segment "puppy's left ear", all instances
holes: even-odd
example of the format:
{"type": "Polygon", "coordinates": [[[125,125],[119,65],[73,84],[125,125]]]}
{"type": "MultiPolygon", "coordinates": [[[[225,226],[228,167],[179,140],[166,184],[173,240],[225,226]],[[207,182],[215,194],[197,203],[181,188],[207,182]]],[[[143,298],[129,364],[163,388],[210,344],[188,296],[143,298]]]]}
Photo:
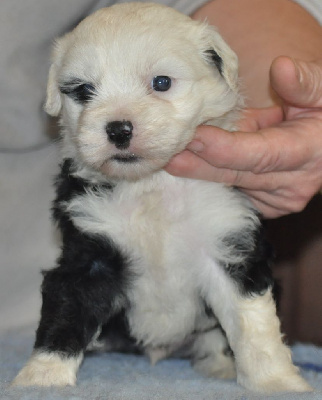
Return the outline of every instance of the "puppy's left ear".
{"type": "Polygon", "coordinates": [[[207,46],[204,51],[204,56],[207,62],[211,64],[218,69],[219,73],[223,76],[230,88],[234,91],[238,91],[238,59],[235,53],[228,45],[217,31],[212,26],[206,25],[205,27],[204,36],[205,34],[204,40],[207,46]]]}

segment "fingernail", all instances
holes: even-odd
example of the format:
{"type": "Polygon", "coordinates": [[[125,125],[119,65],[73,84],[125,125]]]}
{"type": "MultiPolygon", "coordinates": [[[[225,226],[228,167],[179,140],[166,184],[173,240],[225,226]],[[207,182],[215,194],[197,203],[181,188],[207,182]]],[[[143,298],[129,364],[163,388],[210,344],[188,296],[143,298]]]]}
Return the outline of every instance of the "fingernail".
{"type": "Polygon", "coordinates": [[[204,148],[204,144],[201,142],[197,140],[193,140],[187,145],[187,149],[193,152],[202,152],[204,148]]]}

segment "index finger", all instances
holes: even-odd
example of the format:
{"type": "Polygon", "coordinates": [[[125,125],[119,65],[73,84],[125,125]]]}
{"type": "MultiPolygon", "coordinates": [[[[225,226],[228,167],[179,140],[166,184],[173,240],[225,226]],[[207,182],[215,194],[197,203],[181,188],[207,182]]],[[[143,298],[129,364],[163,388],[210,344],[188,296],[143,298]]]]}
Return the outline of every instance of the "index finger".
{"type": "Polygon", "coordinates": [[[227,168],[242,171],[250,171],[256,174],[274,171],[288,170],[298,165],[301,152],[303,151],[300,144],[298,144],[294,134],[290,134],[286,129],[282,130],[276,127],[261,130],[255,133],[251,132],[229,132],[213,126],[199,126],[195,138],[187,147],[188,150],[192,151],[210,164],[218,168],[227,168]]]}

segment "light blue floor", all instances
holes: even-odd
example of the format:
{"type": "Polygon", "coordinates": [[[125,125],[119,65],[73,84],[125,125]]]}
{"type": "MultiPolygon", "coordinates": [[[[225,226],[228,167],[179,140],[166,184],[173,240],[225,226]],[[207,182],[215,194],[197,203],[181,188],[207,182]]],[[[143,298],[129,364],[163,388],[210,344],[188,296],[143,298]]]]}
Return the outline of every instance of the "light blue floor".
{"type": "Polygon", "coordinates": [[[307,368],[301,371],[311,385],[318,390],[312,394],[286,394],[270,396],[259,396],[249,392],[237,385],[235,381],[221,381],[202,377],[191,368],[189,361],[183,360],[165,360],[152,367],[144,356],[138,356],[102,353],[87,356],[79,371],[77,386],[62,389],[16,388],[9,388],[9,384],[23,364],[28,358],[32,349],[34,335],[33,328],[16,329],[1,336],[0,347],[0,398],[7,400],[57,400],[64,399],[77,400],[81,399],[92,400],[200,400],[216,399],[221,400],[278,399],[288,400],[307,399],[313,400],[322,399],[322,349],[311,346],[298,345],[292,348],[294,360],[307,368]]]}

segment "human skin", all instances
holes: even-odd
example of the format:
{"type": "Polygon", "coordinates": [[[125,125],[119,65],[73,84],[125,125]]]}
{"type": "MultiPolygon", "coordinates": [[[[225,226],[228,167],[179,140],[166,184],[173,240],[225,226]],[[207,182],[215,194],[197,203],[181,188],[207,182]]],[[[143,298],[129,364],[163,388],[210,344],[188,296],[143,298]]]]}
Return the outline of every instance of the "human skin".
{"type": "Polygon", "coordinates": [[[218,27],[219,31],[238,55],[240,63],[240,74],[248,107],[253,107],[245,111],[237,132],[228,132],[209,126],[202,126],[198,128],[194,139],[183,152],[173,158],[165,169],[170,173],[175,175],[226,183],[238,187],[248,194],[253,203],[266,218],[275,218],[293,212],[301,211],[312,197],[322,186],[322,62],[321,58],[322,29],[315,19],[299,6],[288,0],[215,0],[200,8],[192,17],[203,20],[207,17],[208,22],[218,27]]]}

